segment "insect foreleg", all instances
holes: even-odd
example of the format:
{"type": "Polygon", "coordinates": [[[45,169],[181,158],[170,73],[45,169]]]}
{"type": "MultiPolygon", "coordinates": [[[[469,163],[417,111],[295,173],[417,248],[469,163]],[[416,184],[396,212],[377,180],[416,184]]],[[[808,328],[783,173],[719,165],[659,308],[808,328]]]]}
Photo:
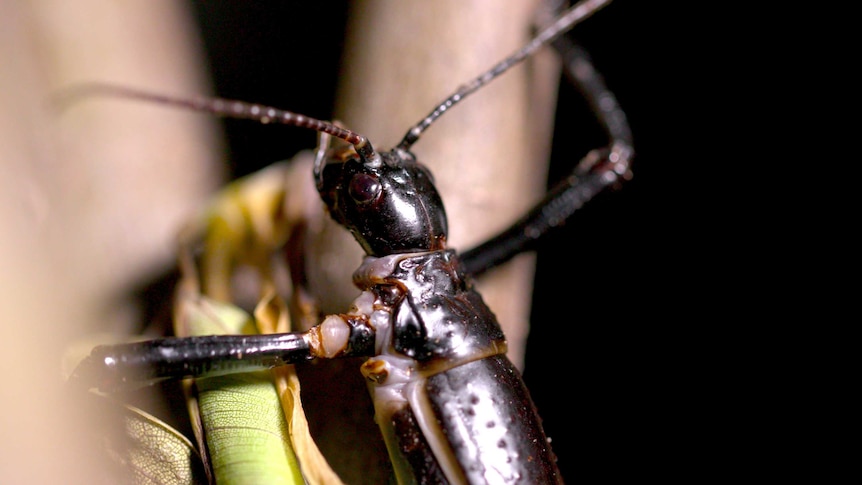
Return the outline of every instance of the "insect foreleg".
{"type": "Polygon", "coordinates": [[[631,133],[626,116],[613,93],[609,90],[584,49],[563,35],[552,43],[563,59],[565,73],[587,100],[609,140],[608,148],[591,151],[576,165],[570,176],[557,183],[534,208],[509,228],[482,244],[462,254],[462,260],[468,273],[479,274],[508,260],[523,251],[529,249],[553,228],[562,224],[587,202],[602,192],[631,177],[630,164],[634,155],[631,133]]]}
{"type": "Polygon", "coordinates": [[[70,378],[71,382],[109,392],[175,378],[198,378],[241,373],[308,361],[318,358],[336,358],[370,356],[375,352],[375,332],[369,324],[367,316],[352,313],[329,316],[319,325],[306,332],[295,332],[272,335],[220,335],[177,338],[173,337],[125,344],[97,346],[76,369],[70,378]]]}

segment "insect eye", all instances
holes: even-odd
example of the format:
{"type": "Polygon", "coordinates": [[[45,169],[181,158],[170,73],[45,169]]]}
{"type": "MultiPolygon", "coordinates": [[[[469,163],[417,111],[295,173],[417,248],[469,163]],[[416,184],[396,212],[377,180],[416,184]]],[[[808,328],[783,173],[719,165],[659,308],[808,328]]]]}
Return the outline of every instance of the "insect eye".
{"type": "Polygon", "coordinates": [[[376,176],[360,173],[353,176],[350,182],[348,190],[351,197],[358,203],[368,203],[376,199],[382,190],[382,186],[376,176]]]}

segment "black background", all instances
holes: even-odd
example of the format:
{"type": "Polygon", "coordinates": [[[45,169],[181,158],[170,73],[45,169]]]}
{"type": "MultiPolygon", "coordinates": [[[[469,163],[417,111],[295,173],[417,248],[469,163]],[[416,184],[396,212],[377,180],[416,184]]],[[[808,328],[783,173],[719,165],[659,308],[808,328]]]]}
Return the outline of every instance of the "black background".
{"type": "MultiPolygon", "coordinates": [[[[617,1],[575,29],[574,36],[589,52],[628,115],[636,143],[635,178],[621,190],[596,199],[539,247],[531,331],[527,349],[525,377],[559,457],[563,475],[569,483],[585,478],[672,477],[700,459],[697,442],[702,419],[691,417],[700,397],[695,392],[695,372],[683,371],[686,353],[678,343],[686,339],[678,318],[678,276],[669,260],[681,242],[669,229],[667,201],[673,201],[683,153],[674,143],[681,120],[668,116],[677,101],[675,70],[682,68],[687,60],[672,49],[668,27],[673,20],[657,13],[652,2],[617,1]]],[[[217,95],[259,102],[326,119],[330,118],[347,14],[347,2],[193,2],[210,60],[217,95]]],[[[314,136],[284,136],[284,130],[262,129],[253,123],[226,123],[233,174],[240,176],[314,146],[314,136]]],[[[562,83],[556,128],[559,133],[593,133],[585,137],[556,136],[550,178],[554,180],[571,168],[573,160],[562,153],[583,153],[605,142],[583,102],[569,85],[562,83]]]]}

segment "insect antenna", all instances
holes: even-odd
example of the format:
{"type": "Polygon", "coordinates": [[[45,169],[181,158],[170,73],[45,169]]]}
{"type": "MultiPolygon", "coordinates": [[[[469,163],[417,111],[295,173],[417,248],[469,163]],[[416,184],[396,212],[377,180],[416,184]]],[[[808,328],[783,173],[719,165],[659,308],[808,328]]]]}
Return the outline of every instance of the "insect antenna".
{"type": "Polygon", "coordinates": [[[611,2],[611,0],[582,0],[567,10],[550,25],[542,30],[529,42],[521,48],[460,88],[434,108],[427,116],[409,130],[398,145],[399,149],[408,150],[419,138],[422,133],[444,113],[463,99],[533,54],[538,49],[554,40],[578,23],[587,18],[611,2]]]}
{"type": "Polygon", "coordinates": [[[289,111],[268,106],[241,101],[212,97],[193,97],[185,98],[173,97],[127,87],[103,83],[89,83],[84,85],[77,86],[63,93],[56,101],[61,107],[81,98],[89,96],[111,96],[145,101],[207,113],[226,118],[254,120],[264,124],[275,123],[310,129],[333,136],[353,145],[363,163],[374,165],[379,163],[380,157],[366,137],[357,133],[332,123],[289,111]]]}

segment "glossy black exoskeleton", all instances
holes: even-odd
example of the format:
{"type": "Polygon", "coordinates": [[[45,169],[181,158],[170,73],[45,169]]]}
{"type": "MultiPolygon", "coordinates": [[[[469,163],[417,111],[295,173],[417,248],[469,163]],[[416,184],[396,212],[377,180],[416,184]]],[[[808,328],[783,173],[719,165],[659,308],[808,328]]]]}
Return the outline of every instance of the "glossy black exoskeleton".
{"type": "Polygon", "coordinates": [[[363,163],[357,158],[351,158],[339,165],[327,164],[316,178],[318,190],[333,219],[353,233],[366,253],[371,256],[380,256],[395,253],[444,249],[447,229],[446,217],[442,202],[429,171],[417,162],[412,154],[404,150],[396,149],[379,155],[379,159],[372,163],[363,163]]]}

